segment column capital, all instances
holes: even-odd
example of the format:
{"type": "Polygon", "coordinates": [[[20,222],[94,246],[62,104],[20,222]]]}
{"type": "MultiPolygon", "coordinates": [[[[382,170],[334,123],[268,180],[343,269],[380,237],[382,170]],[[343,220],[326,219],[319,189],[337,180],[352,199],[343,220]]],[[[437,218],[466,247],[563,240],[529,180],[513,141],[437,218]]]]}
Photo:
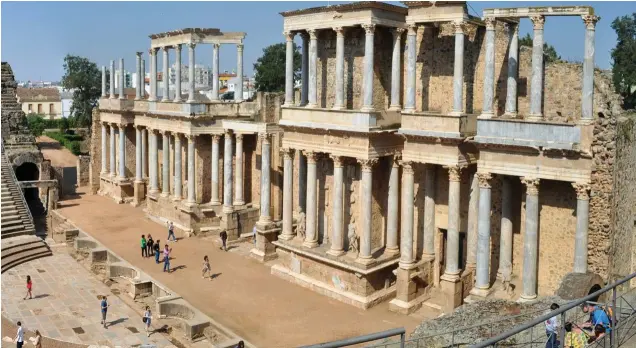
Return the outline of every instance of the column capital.
{"type": "Polygon", "coordinates": [[[162,135],[166,135],[165,136],[169,135],[170,132],[165,130],[158,130],[158,133],[162,135]]]}
{"type": "Polygon", "coordinates": [[[333,27],[332,29],[336,32],[337,36],[338,37],[342,37],[344,36],[344,32],[345,28],[343,27],[333,27]]]}
{"type": "Polygon", "coordinates": [[[522,177],[521,179],[522,185],[523,183],[526,187],[526,194],[529,195],[537,196],[539,192],[539,189],[540,179],[528,177],[522,177]]]}
{"type": "Polygon", "coordinates": [[[317,30],[313,29],[308,30],[307,32],[309,35],[310,40],[317,40],[317,30]]]}
{"type": "Polygon", "coordinates": [[[231,137],[233,134],[232,130],[230,129],[225,129],[224,131],[224,135],[227,137],[231,137]]]}
{"type": "Polygon", "coordinates": [[[393,156],[392,163],[392,167],[399,167],[401,162],[402,162],[402,158],[400,154],[396,154],[393,156]]]}
{"type": "Polygon", "coordinates": [[[534,16],[530,16],[530,20],[531,20],[533,24],[533,28],[536,30],[543,30],[544,28],[545,20],[545,16],[540,15],[536,15],[534,16]]]}
{"type": "Polygon", "coordinates": [[[135,129],[142,130],[146,127],[141,125],[135,124],[133,124],[133,126],[135,129]]]}
{"type": "Polygon", "coordinates": [[[135,53],[137,57],[141,58],[143,54],[143,52],[141,51],[139,51],[135,53]]]}
{"type": "Polygon", "coordinates": [[[391,30],[394,38],[399,39],[397,40],[401,39],[401,35],[407,30],[404,28],[395,28],[391,30]]]}
{"type": "Polygon", "coordinates": [[[194,141],[196,139],[196,135],[192,134],[184,134],[185,138],[189,141],[194,141]]]}
{"type": "Polygon", "coordinates": [[[241,133],[237,133],[235,134],[236,142],[241,142],[243,139],[243,134],[241,133]]]}
{"type": "Polygon", "coordinates": [[[487,30],[494,30],[495,28],[496,22],[496,18],[492,17],[486,17],[484,20],[486,27],[487,30]]]}
{"type": "Polygon", "coordinates": [[[412,166],[412,162],[410,161],[404,161],[400,160],[399,163],[401,166],[403,170],[403,174],[407,174],[411,175],[414,174],[414,170],[412,166]]]}
{"type": "Polygon", "coordinates": [[[155,56],[159,49],[158,47],[154,47],[149,49],[149,53],[151,56],[155,56]]]}
{"type": "Polygon", "coordinates": [[[213,43],[212,46],[214,49],[219,49],[221,45],[222,44],[217,43],[213,43]]]}
{"type": "Polygon", "coordinates": [[[589,200],[589,195],[591,188],[589,184],[586,184],[572,183],[577,195],[577,200],[589,200]]]}
{"type": "Polygon", "coordinates": [[[260,140],[264,143],[269,144],[270,142],[270,138],[271,134],[263,132],[258,134],[260,140]]]}
{"type": "Polygon", "coordinates": [[[213,143],[214,143],[218,144],[221,136],[220,134],[212,134],[212,139],[213,143]]]}
{"type": "MultiPolygon", "coordinates": [[[[464,34],[464,27],[466,23],[466,22],[461,20],[457,20],[452,22],[455,29],[455,34],[464,34]]],[[[488,19],[490,18],[486,18],[487,27],[488,29],[488,19]]],[[[493,22],[494,22],[494,18],[493,17],[493,22]]],[[[494,27],[494,23],[493,24],[493,29],[494,27]]]]}
{"type": "Polygon", "coordinates": [[[295,34],[295,32],[289,31],[284,31],[283,34],[284,35],[287,42],[289,42],[293,41],[295,34]]]}
{"type": "Polygon", "coordinates": [[[417,25],[415,24],[409,24],[408,26],[407,24],[408,35],[416,35],[417,33],[417,25]]]}
{"type": "Polygon", "coordinates": [[[587,30],[595,30],[595,26],[598,20],[599,22],[600,18],[599,16],[591,15],[583,15],[582,18],[584,22],[585,26],[587,30]]]}
{"type": "Polygon", "coordinates": [[[196,47],[196,43],[188,43],[187,45],[189,49],[194,49],[196,47]]]}
{"type": "Polygon", "coordinates": [[[286,160],[290,160],[293,158],[294,150],[290,148],[281,148],[280,151],[284,156],[285,161],[286,160]]]}
{"type": "Polygon", "coordinates": [[[357,159],[357,161],[361,166],[363,172],[369,172],[371,171],[373,166],[378,162],[378,159],[376,158],[372,159],[357,159]]]}
{"type": "Polygon", "coordinates": [[[237,50],[238,52],[242,52],[244,47],[244,44],[242,43],[240,43],[236,45],[237,50]]]}
{"type": "Polygon", "coordinates": [[[334,165],[334,167],[343,167],[343,164],[344,160],[342,156],[336,155],[330,155],[330,157],[333,161],[334,165]]]}
{"type": "Polygon", "coordinates": [[[444,168],[448,170],[449,172],[449,181],[459,182],[461,178],[461,173],[462,167],[456,166],[445,166],[444,168]]]}
{"type": "Polygon", "coordinates": [[[307,159],[307,163],[315,164],[317,160],[318,155],[316,152],[310,151],[304,151],[304,155],[305,155],[307,159]]]}
{"type": "Polygon", "coordinates": [[[176,44],[175,46],[174,44],[174,48],[177,52],[181,52],[182,48],[182,44],[176,44]]]}
{"type": "Polygon", "coordinates": [[[161,48],[164,52],[168,52],[171,48],[172,50],[172,46],[168,45],[166,46],[162,46],[161,48]]]}
{"type": "Polygon", "coordinates": [[[518,35],[519,29],[519,24],[517,23],[512,23],[506,22],[504,23],[504,27],[510,35],[510,33],[517,33],[518,35]]]}
{"type": "Polygon", "coordinates": [[[363,24],[362,27],[365,31],[366,35],[373,35],[375,30],[375,24],[363,24]]]}
{"type": "Polygon", "coordinates": [[[491,173],[476,173],[479,183],[479,187],[484,188],[491,188],[491,182],[492,178],[493,178],[491,173]]]}

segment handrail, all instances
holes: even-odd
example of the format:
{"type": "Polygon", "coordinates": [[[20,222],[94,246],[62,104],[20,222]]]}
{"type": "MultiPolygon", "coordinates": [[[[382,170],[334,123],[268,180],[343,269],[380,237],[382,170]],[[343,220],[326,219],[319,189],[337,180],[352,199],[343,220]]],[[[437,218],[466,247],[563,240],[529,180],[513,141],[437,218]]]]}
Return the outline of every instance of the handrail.
{"type": "MultiPolygon", "coordinates": [[[[569,310],[578,306],[590,300],[599,296],[607,291],[612,290],[636,277],[636,273],[632,273],[632,274],[616,282],[601,289],[578,300],[566,304],[556,310],[535,319],[492,338],[472,346],[470,348],[482,348],[490,346],[494,344],[542,323],[551,318],[564,313],[569,310]]],[[[615,302],[615,292],[613,298],[615,302]]],[[[615,322],[614,317],[611,322],[615,322]]]]}
{"type": "Polygon", "coordinates": [[[8,169],[11,174],[13,180],[19,191],[19,195],[24,205],[26,211],[30,220],[31,224],[35,227],[35,225],[34,220],[29,207],[24,197],[24,193],[20,187],[19,182],[16,177],[15,172],[11,163],[9,160],[5,150],[4,141],[2,141],[2,155],[4,159],[7,163],[8,169]]]}
{"type": "Polygon", "coordinates": [[[404,348],[405,340],[405,328],[397,328],[389,330],[346,339],[322,343],[314,345],[304,346],[299,348],[335,348],[348,346],[356,344],[363,343],[380,339],[387,338],[393,336],[400,335],[400,348],[404,348]]]}

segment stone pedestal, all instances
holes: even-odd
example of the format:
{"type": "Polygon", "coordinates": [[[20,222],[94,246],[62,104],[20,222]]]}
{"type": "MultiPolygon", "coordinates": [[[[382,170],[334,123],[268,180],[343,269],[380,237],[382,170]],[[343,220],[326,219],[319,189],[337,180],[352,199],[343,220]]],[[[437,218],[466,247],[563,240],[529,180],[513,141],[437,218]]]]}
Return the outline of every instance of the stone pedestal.
{"type": "Polygon", "coordinates": [[[442,276],[440,283],[441,290],[444,295],[444,301],[442,305],[442,311],[445,313],[449,313],[462,304],[463,296],[463,285],[461,280],[459,277],[455,278],[446,277],[442,276]]]}
{"type": "Polygon", "coordinates": [[[259,221],[256,224],[256,246],[250,251],[250,255],[261,262],[266,262],[277,258],[276,247],[272,242],[276,241],[279,230],[276,226],[276,224],[271,222],[265,223],[259,221]]]}
{"type": "Polygon", "coordinates": [[[228,236],[228,240],[233,240],[238,239],[239,235],[238,224],[238,214],[231,212],[226,212],[224,211],[220,214],[221,220],[219,225],[221,229],[226,231],[228,236]]]}
{"type": "Polygon", "coordinates": [[[138,206],[144,201],[145,197],[145,183],[142,181],[135,181],[133,185],[134,191],[134,195],[132,205],[134,206],[138,206]]]}
{"type": "Polygon", "coordinates": [[[428,296],[417,297],[417,284],[413,279],[420,271],[414,266],[413,268],[407,269],[401,267],[396,270],[396,296],[389,304],[389,309],[394,312],[407,315],[412,313],[419,309],[422,305],[422,302],[428,298],[428,296]]]}

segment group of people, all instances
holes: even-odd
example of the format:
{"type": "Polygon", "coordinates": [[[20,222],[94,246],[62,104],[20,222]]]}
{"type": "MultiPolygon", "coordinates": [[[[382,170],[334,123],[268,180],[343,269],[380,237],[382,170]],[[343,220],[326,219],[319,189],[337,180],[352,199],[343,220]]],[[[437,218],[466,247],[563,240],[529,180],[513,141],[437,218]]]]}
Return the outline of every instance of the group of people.
{"type": "MultiPolygon", "coordinates": [[[[19,321],[17,323],[17,331],[16,336],[14,339],[17,348],[22,348],[24,345],[24,330],[21,325],[23,324],[19,321]]],[[[35,337],[33,343],[35,347],[36,348],[42,348],[42,336],[38,329],[35,332],[35,337]]]]}
{"type": "MultiPolygon", "coordinates": [[[[142,257],[152,257],[154,256],[156,264],[160,264],[160,257],[163,253],[163,261],[164,266],[162,271],[170,273],[170,256],[172,249],[166,243],[161,253],[160,247],[161,248],[160,240],[154,241],[152,236],[149,234],[147,239],[144,234],[141,236],[141,240],[140,244],[142,257]]],[[[174,233],[174,226],[172,222],[167,223],[168,232],[168,236],[167,241],[173,241],[178,242],[174,233]]]]}
{"type": "MultiPolygon", "coordinates": [[[[586,347],[598,340],[602,338],[611,331],[611,315],[605,308],[586,302],[581,307],[582,311],[589,315],[589,319],[580,325],[570,322],[564,324],[565,335],[563,348],[581,348],[586,347]]],[[[546,344],[546,348],[560,348],[560,342],[558,341],[559,329],[560,327],[557,316],[553,316],[545,322],[547,340],[546,344]]],[[[550,308],[552,312],[559,309],[559,304],[553,303],[550,308]]]]}

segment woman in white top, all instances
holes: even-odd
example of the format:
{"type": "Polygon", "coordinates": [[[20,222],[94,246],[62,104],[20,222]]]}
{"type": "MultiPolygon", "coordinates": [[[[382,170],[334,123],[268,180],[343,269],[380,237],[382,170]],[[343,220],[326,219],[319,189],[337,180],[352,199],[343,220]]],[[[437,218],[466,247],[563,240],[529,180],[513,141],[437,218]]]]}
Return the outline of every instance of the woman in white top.
{"type": "Polygon", "coordinates": [[[35,338],[34,342],[35,348],[42,348],[42,338],[41,334],[37,329],[35,332],[35,338]]]}
{"type": "Polygon", "coordinates": [[[150,333],[150,327],[152,318],[152,314],[149,306],[146,306],[146,309],[144,314],[145,330],[146,328],[147,337],[149,337],[150,333]]]}

